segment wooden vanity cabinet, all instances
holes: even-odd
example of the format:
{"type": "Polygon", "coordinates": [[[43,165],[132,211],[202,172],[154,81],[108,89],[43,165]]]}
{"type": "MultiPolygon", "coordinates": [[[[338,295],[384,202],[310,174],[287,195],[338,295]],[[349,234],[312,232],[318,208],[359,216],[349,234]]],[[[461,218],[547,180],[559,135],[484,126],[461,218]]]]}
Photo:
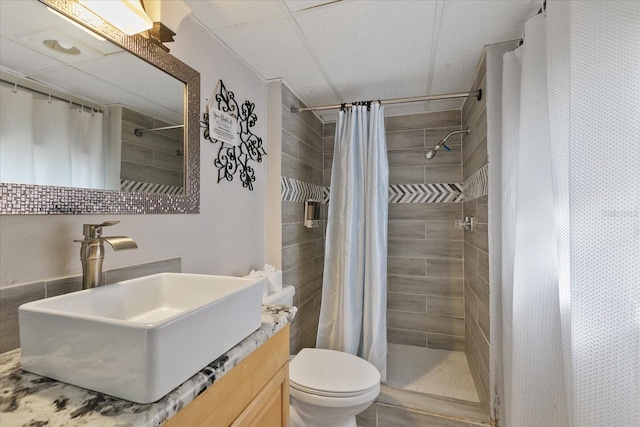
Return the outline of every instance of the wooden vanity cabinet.
{"type": "Polygon", "coordinates": [[[188,405],[165,423],[162,427],[193,427],[197,426],[216,427],[287,427],[289,417],[289,394],[288,371],[289,349],[289,325],[286,326],[220,379],[188,405]]]}

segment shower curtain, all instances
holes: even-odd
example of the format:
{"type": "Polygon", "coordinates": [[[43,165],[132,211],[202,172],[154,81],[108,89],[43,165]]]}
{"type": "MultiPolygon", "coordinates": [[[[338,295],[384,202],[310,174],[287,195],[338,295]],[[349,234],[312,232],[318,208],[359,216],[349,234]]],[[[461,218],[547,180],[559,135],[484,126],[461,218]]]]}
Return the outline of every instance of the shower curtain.
{"type": "Polygon", "coordinates": [[[68,102],[52,99],[17,88],[0,86],[0,181],[7,182],[88,188],[105,188],[105,148],[103,142],[103,114],[98,112],[89,112],[77,107],[70,107],[68,102]]]}
{"type": "Polygon", "coordinates": [[[33,106],[33,94],[4,86],[0,86],[0,182],[34,183],[35,179],[33,164],[34,155],[33,142],[33,130],[31,124],[31,113],[33,106]],[[22,159],[20,162],[15,159],[22,159]]]}
{"type": "Polygon", "coordinates": [[[357,355],[369,361],[380,371],[383,382],[386,377],[386,284],[388,193],[388,165],[383,108],[378,104],[352,106],[348,111],[340,111],[336,126],[335,143],[328,217],[322,299],[317,341],[317,347],[342,351],[357,355]]]}
{"type": "Polygon", "coordinates": [[[504,56],[503,79],[502,237],[504,398],[506,426],[632,427],[640,424],[640,146],[637,135],[640,130],[640,77],[640,2],[555,2],[548,2],[547,12],[526,21],[524,45],[504,56]]]}
{"type": "Polygon", "coordinates": [[[90,113],[79,109],[70,110],[69,119],[70,148],[71,152],[71,180],[74,187],[93,188],[105,188],[105,177],[106,171],[105,148],[103,141],[103,114],[95,112],[90,113]]]}
{"type": "Polygon", "coordinates": [[[33,126],[34,138],[33,146],[34,152],[33,166],[35,175],[35,183],[39,184],[71,187],[71,166],[70,139],[68,123],[70,109],[68,103],[60,101],[34,98],[32,114],[30,126],[33,126]]]}

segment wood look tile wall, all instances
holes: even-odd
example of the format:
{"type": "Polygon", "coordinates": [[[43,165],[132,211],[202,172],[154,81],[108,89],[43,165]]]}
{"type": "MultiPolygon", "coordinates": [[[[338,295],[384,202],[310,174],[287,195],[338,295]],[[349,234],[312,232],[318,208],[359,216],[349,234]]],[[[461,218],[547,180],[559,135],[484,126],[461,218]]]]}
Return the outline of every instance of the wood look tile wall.
{"type": "MultiPolygon", "coordinates": [[[[298,312],[291,326],[291,337],[290,350],[293,355],[304,347],[315,347],[319,317],[324,263],[324,226],[310,229],[304,227],[304,203],[300,202],[282,201],[282,254],[283,286],[293,285],[297,288],[293,303],[298,307],[298,312]]],[[[302,105],[296,96],[283,84],[282,89],[282,157],[281,176],[317,185],[323,185],[323,123],[313,113],[305,112],[298,114],[291,113],[289,109],[302,105]]]]}
{"type": "MultiPolygon", "coordinates": [[[[464,249],[463,231],[453,228],[454,220],[462,218],[462,203],[391,203],[389,207],[387,325],[389,342],[441,349],[464,351],[463,253],[464,249]]],[[[385,118],[391,184],[461,183],[463,178],[462,163],[462,139],[458,136],[448,139],[452,152],[442,151],[431,161],[425,159],[424,154],[451,131],[461,129],[461,110],[452,110],[385,118]]],[[[335,123],[326,123],[324,129],[324,185],[329,185],[334,146],[335,123]]]]}
{"type": "Polygon", "coordinates": [[[184,153],[183,140],[183,129],[175,129],[158,132],[145,133],[140,137],[135,136],[134,132],[135,128],[149,128],[171,126],[170,124],[123,107],[122,112],[122,124],[121,179],[175,186],[184,186],[184,156],[176,154],[178,149],[184,153]]]}
{"type": "MultiPolygon", "coordinates": [[[[465,351],[481,402],[488,404],[490,393],[489,361],[490,333],[489,298],[490,292],[489,277],[488,228],[488,194],[471,200],[464,200],[463,215],[475,218],[475,229],[473,233],[465,232],[464,241],[464,301],[465,323],[465,351]]],[[[463,159],[463,176],[466,180],[487,163],[487,137],[486,96],[480,102],[470,98],[465,103],[462,109],[463,127],[469,127],[470,133],[464,138],[462,147],[463,159]]],[[[472,88],[480,87],[485,92],[486,71],[485,60],[483,55],[472,88]]]]}

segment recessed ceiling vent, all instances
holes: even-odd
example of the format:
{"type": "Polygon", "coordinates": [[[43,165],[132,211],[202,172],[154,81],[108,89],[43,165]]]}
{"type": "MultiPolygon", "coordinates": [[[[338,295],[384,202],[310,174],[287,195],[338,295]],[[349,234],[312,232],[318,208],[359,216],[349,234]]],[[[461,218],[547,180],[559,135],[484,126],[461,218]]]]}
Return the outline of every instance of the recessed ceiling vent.
{"type": "Polygon", "coordinates": [[[76,32],[76,37],[55,28],[48,29],[26,34],[16,36],[14,40],[25,46],[66,64],[74,64],[103,58],[105,55],[87,42],[99,45],[106,44],[97,41],[87,34],[68,28],[76,32]]]}
{"type": "Polygon", "coordinates": [[[50,49],[60,53],[72,55],[77,55],[82,52],[76,47],[70,44],[56,40],[51,39],[47,39],[42,41],[43,45],[50,49]]]}

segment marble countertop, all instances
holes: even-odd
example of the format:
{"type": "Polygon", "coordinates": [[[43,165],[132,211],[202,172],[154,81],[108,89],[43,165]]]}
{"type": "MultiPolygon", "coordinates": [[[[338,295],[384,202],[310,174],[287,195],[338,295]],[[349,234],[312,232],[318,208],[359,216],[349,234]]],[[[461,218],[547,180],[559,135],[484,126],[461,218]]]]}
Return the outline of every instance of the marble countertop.
{"type": "Polygon", "coordinates": [[[1,427],[27,426],[31,427],[48,426],[87,426],[116,427],[159,426],[179,411],[245,358],[293,319],[297,310],[296,307],[269,305],[264,305],[263,310],[261,327],[222,356],[212,362],[170,393],[158,401],[150,404],[138,404],[60,382],[24,371],[20,367],[20,349],[13,350],[0,355],[0,423],[1,427]]]}

